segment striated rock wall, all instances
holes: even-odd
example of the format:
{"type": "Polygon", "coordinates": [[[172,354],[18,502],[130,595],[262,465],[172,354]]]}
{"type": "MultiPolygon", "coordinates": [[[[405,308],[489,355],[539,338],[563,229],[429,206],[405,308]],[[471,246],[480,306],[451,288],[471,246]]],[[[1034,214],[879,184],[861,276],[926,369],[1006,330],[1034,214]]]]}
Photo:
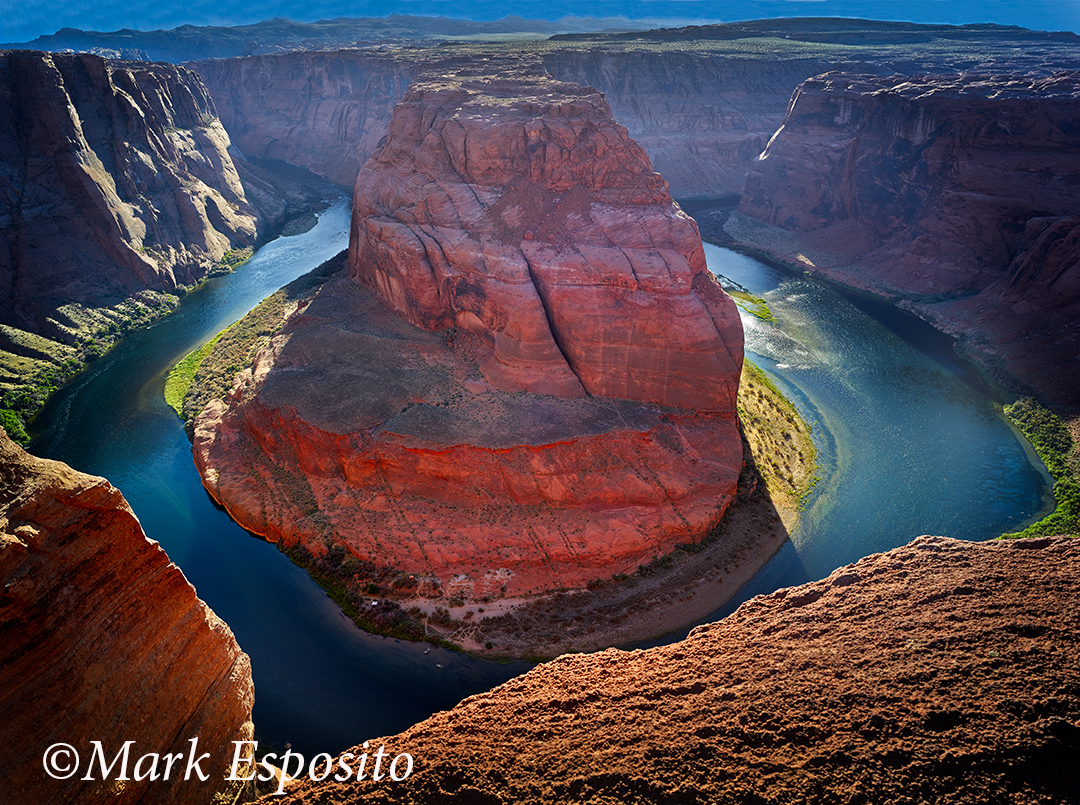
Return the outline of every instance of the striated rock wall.
{"type": "Polygon", "coordinates": [[[229,138],[216,115],[211,98],[194,72],[174,65],[108,61],[93,55],[12,51],[0,56],[0,323],[54,336],[77,324],[56,311],[69,301],[92,307],[113,305],[145,289],[170,290],[200,279],[228,250],[254,244],[259,216],[248,202],[229,151],[229,138]]]}
{"type": "Polygon", "coordinates": [[[189,64],[202,78],[214,98],[223,123],[235,143],[249,156],[284,161],[301,166],[339,185],[352,187],[360,167],[386,132],[394,105],[399,101],[425,58],[422,52],[393,56],[351,51],[295,53],[200,61],[189,64]]]}
{"type": "Polygon", "coordinates": [[[123,496],[104,479],[76,472],[62,463],[34,458],[17,447],[0,430],[0,703],[7,745],[0,760],[0,789],[6,802],[64,803],[211,802],[228,769],[202,766],[211,779],[183,781],[183,769],[173,771],[173,782],[83,782],[83,772],[66,781],[51,780],[43,771],[42,754],[54,742],[72,743],[83,758],[83,769],[90,759],[90,741],[100,740],[110,761],[125,741],[133,741],[131,764],[144,753],[183,753],[186,759],[192,737],[221,764],[232,740],[250,739],[253,689],[248,657],[240,650],[229,628],[197,597],[194,589],[157,544],[148,540],[123,496]]]}
{"type": "Polygon", "coordinates": [[[1080,539],[982,543],[923,537],[905,546],[840,569],[824,580],[757,597],[720,622],[696,628],[684,641],[652,650],[564,656],[390,738],[369,741],[415,757],[415,770],[406,781],[300,783],[276,803],[514,803],[679,802],[888,803],[916,801],[979,805],[989,802],[1072,804],[1080,787],[1080,774],[1073,760],[1080,745],[1080,632],[1075,615],[1080,563],[1080,539]]]}
{"type": "Polygon", "coordinates": [[[595,90],[555,81],[517,62],[418,80],[395,111],[389,135],[357,177],[348,271],[304,300],[223,400],[210,401],[195,421],[195,458],[208,489],[246,527],[317,555],[342,544],[353,556],[476,598],[572,587],[629,570],[711,530],[733,498],[743,456],[734,412],[743,337],[736,309],[707,271],[696,226],[671,200],[662,181],[595,90]]]}
{"type": "Polygon", "coordinates": [[[1076,247],[1076,211],[1080,206],[1080,187],[1074,177],[1080,154],[1080,137],[1074,124],[1080,111],[1080,72],[1063,72],[1048,76],[960,75],[888,78],[831,73],[806,81],[793,95],[785,121],[753,168],[739,210],[742,214],[795,234],[778,239],[744,226],[736,236],[788,260],[872,290],[905,298],[912,307],[954,333],[973,333],[976,347],[1001,358],[1011,372],[1060,402],[1077,402],[1075,389],[1080,387],[1080,337],[1076,289],[1080,276],[1076,247]]]}
{"type": "Polygon", "coordinates": [[[408,320],[423,329],[463,328],[491,347],[493,360],[480,366],[487,381],[506,391],[528,390],[560,396],[598,395],[710,411],[733,412],[741,362],[742,331],[734,306],[707,271],[697,225],[672,202],[664,182],[643,151],[614,120],[602,96],[594,90],[533,75],[474,79],[465,70],[454,80],[432,78],[416,82],[395,109],[387,140],[369,160],[356,180],[349,264],[353,277],[375,291],[408,320]]]}
{"type": "Polygon", "coordinates": [[[543,54],[545,68],[555,77],[600,89],[617,119],[650,156],[654,168],[669,182],[671,193],[678,198],[716,198],[742,194],[750,166],[783,120],[783,113],[793,88],[808,78],[829,69],[829,62],[821,59],[784,56],[769,60],[699,52],[619,50],[605,48],[553,50],[543,54]]]}

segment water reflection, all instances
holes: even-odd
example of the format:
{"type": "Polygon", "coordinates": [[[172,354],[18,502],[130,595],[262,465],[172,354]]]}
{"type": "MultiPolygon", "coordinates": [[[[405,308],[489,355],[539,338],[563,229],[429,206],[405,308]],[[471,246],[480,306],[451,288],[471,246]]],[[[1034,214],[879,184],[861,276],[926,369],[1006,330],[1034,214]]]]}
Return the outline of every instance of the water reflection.
{"type": "Polygon", "coordinates": [[[899,546],[924,533],[967,539],[988,539],[1042,514],[1046,476],[1031,463],[1019,439],[1000,414],[984,386],[950,354],[946,338],[912,316],[841,293],[805,277],[791,275],[733,251],[709,244],[705,247],[710,270],[766,299],[777,321],[769,323],[743,313],[748,356],[772,374],[815,426],[824,476],[791,539],[800,562],[781,560],[769,572],[778,586],[818,578],[865,555],[899,546]]]}

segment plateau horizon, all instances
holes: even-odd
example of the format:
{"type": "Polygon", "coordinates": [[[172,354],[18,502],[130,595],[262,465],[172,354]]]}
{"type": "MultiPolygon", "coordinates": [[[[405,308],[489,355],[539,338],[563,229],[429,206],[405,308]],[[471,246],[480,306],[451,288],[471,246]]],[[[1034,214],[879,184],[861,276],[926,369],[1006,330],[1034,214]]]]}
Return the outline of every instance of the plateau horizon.
{"type": "MultiPolygon", "coordinates": [[[[811,15],[801,0],[737,0],[724,6],[721,16],[703,0],[600,0],[590,5],[588,14],[580,16],[582,8],[569,2],[519,2],[508,8],[505,3],[479,2],[465,6],[451,0],[397,0],[391,3],[347,3],[342,0],[315,0],[300,6],[289,0],[277,0],[256,6],[227,1],[213,4],[137,1],[122,5],[84,3],[73,0],[46,0],[30,5],[0,0],[0,43],[27,40],[68,28],[106,32],[121,30],[162,31],[187,26],[242,26],[283,18],[308,24],[343,18],[395,18],[400,15],[468,22],[533,21],[550,25],[559,21],[578,31],[655,29],[772,18],[829,17],[876,19],[921,23],[958,25],[984,23],[1019,26],[1035,30],[1080,32],[1080,14],[1072,0],[1036,0],[1024,3],[1002,0],[980,3],[971,0],[949,3],[930,0],[814,0],[811,15]]],[[[539,28],[537,35],[551,33],[539,28]]]]}

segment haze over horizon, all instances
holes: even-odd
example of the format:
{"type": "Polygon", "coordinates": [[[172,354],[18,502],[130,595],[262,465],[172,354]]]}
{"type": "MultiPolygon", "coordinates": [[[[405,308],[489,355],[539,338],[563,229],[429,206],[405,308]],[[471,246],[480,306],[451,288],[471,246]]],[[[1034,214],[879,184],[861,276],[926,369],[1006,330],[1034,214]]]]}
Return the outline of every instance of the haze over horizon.
{"type": "Polygon", "coordinates": [[[393,13],[492,21],[511,14],[525,18],[555,20],[569,15],[649,20],[651,24],[679,25],[779,17],[830,16],[947,24],[994,23],[1050,31],[1067,30],[1080,33],[1080,3],[1075,0],[870,0],[733,0],[722,5],[704,0],[598,0],[585,7],[567,0],[525,0],[511,6],[492,0],[480,0],[467,4],[452,0],[395,0],[391,3],[341,0],[311,0],[301,5],[292,0],[271,0],[259,5],[228,0],[139,0],[85,3],[81,0],[0,0],[0,42],[26,41],[67,28],[102,31],[171,29],[183,25],[245,25],[280,16],[306,23],[338,17],[383,17],[393,13]]]}

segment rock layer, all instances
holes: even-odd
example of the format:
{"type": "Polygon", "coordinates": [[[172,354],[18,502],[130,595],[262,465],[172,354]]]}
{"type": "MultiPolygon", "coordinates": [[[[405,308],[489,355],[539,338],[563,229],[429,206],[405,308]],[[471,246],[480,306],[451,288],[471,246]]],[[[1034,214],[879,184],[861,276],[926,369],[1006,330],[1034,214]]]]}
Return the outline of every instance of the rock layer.
{"type": "Polygon", "coordinates": [[[1075,123],[1080,110],[1080,73],[1065,72],[1046,77],[975,75],[904,78],[825,74],[804,83],[794,94],[784,122],[752,170],[739,212],[797,235],[769,244],[767,234],[743,228],[738,235],[788,260],[878,292],[904,297],[915,309],[955,333],[973,333],[985,351],[1002,356],[1009,370],[1059,402],[1078,402],[1075,390],[1080,387],[1080,346],[1076,212],[1080,205],[1080,188],[1074,180],[1080,145],[1075,123]]]}
{"type": "Polygon", "coordinates": [[[418,81],[395,111],[388,138],[357,178],[348,277],[333,279],[299,309],[238,381],[227,401],[211,401],[195,422],[195,458],[210,490],[245,527],[318,555],[338,543],[363,560],[425,577],[466,597],[550,590],[620,573],[710,531],[733,497],[743,458],[734,410],[743,335],[734,305],[706,271],[696,225],[673,204],[662,181],[596,92],[515,67],[507,72],[418,81]]]}
{"type": "Polygon", "coordinates": [[[697,225],[672,202],[664,182],[641,149],[614,120],[601,95],[594,90],[514,71],[502,78],[433,78],[416,82],[395,109],[387,140],[360,171],[356,182],[349,264],[353,277],[374,290],[412,323],[425,329],[462,328],[491,346],[493,360],[480,365],[487,381],[506,391],[528,390],[560,396],[598,395],[709,411],[734,412],[742,349],[741,325],[733,304],[707,271],[697,225]]]}
{"type": "Polygon", "coordinates": [[[1067,539],[977,544],[924,536],[904,547],[863,559],[819,581],[753,599],[723,621],[699,627],[680,643],[644,651],[608,651],[586,656],[566,655],[391,738],[370,740],[415,757],[415,770],[407,781],[300,783],[279,800],[286,803],[423,803],[770,802],[799,804],[926,802],[1074,803],[1080,776],[1072,760],[1080,746],[1080,634],[1075,616],[1080,541],[1067,539]]]}
{"type": "Polygon", "coordinates": [[[228,149],[230,142],[206,90],[194,72],[173,65],[109,61],[87,54],[52,54],[20,51],[0,53],[0,268],[0,323],[54,336],[70,323],[56,310],[69,301],[96,307],[115,304],[144,289],[171,290],[201,278],[228,250],[254,244],[259,214],[249,205],[228,149]]]}
{"type": "Polygon", "coordinates": [[[53,803],[211,802],[227,771],[229,741],[250,739],[253,690],[249,662],[226,625],[196,596],[194,589],[156,543],[149,541],[122,495],[104,479],[79,473],[60,463],[31,457],[0,432],[0,704],[7,746],[0,761],[0,787],[6,801],[53,803]],[[170,781],[114,782],[82,781],[95,739],[101,742],[110,762],[126,741],[134,741],[129,770],[143,753],[187,753],[194,737],[213,759],[201,765],[210,780],[183,780],[184,769],[174,770],[170,781]],[[42,768],[42,753],[54,742],[71,743],[82,756],[82,772],[66,781],[49,779],[42,768]]]}

